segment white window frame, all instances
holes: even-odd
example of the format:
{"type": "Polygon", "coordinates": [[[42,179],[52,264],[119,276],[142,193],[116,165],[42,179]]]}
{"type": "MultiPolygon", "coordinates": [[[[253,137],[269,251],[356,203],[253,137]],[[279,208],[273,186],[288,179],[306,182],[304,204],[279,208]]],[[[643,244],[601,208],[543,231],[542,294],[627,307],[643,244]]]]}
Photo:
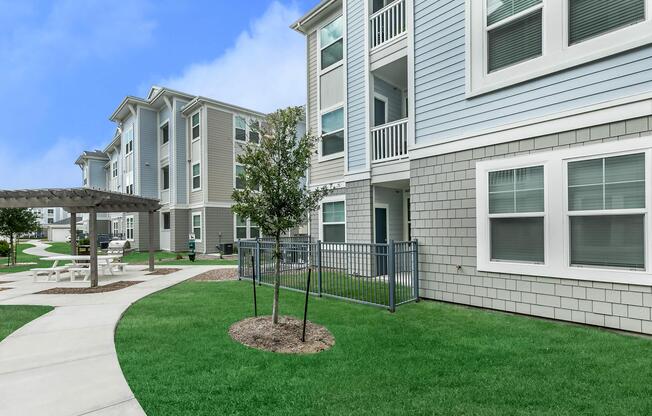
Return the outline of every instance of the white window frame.
{"type": "Polygon", "coordinates": [[[115,236],[120,234],[120,220],[118,219],[114,219],[116,220],[112,220],[112,228],[111,230],[113,235],[115,236]]]}
{"type": "Polygon", "coordinates": [[[191,216],[191,233],[196,236],[195,229],[199,228],[200,230],[201,235],[199,239],[195,238],[196,243],[197,242],[202,242],[202,240],[204,236],[204,231],[203,216],[201,212],[193,212],[191,216]],[[199,227],[198,227],[195,227],[194,223],[194,219],[197,217],[201,218],[200,219],[200,223],[199,227]]]}
{"type": "Polygon", "coordinates": [[[171,120],[167,119],[166,120],[159,124],[159,142],[161,146],[170,142],[171,134],[170,125],[170,121],[171,120]],[[163,142],[163,128],[167,123],[168,133],[168,141],[164,143],[163,142]]]}
{"type": "Polygon", "coordinates": [[[321,25],[317,29],[317,38],[318,60],[319,76],[325,74],[344,64],[345,54],[346,49],[345,48],[344,35],[346,31],[345,22],[342,13],[321,25]],[[336,43],[341,40],[343,41],[343,55],[342,59],[331,65],[327,67],[322,69],[322,54],[323,50],[336,43]],[[323,28],[334,22],[339,19],[343,19],[342,24],[342,35],[327,45],[323,46],[321,44],[321,32],[323,28]]]}
{"type": "Polygon", "coordinates": [[[568,25],[568,0],[542,0],[542,4],[508,18],[491,26],[496,27],[528,14],[542,6],[542,56],[487,73],[487,0],[466,0],[466,97],[472,97],[549,74],[635,48],[652,42],[652,0],[646,0],[646,20],[633,25],[617,29],[572,45],[568,45],[569,30],[568,25]]]}
{"type": "Polygon", "coordinates": [[[241,190],[245,188],[239,188],[235,185],[237,185],[237,171],[238,167],[240,167],[244,168],[244,165],[243,165],[239,163],[235,163],[234,165],[234,169],[233,174],[234,174],[233,181],[233,188],[241,190]]]}
{"type": "Polygon", "coordinates": [[[320,162],[327,161],[344,157],[344,153],[346,149],[347,144],[346,135],[346,111],[342,102],[335,105],[322,110],[320,108],[320,112],[318,120],[318,128],[320,140],[318,146],[318,161],[320,162]],[[322,154],[323,147],[321,138],[324,136],[322,128],[322,119],[323,115],[342,109],[343,113],[343,129],[335,130],[327,134],[332,134],[337,133],[341,131],[344,132],[343,139],[344,149],[343,151],[327,155],[322,154]]]}
{"type": "MultiPolygon", "coordinates": [[[[233,234],[235,242],[239,239],[237,236],[237,232],[238,228],[245,228],[245,237],[242,239],[250,239],[254,238],[251,233],[252,224],[251,219],[247,219],[244,226],[238,226],[238,214],[234,214],[233,220],[234,222],[233,234]]],[[[262,236],[260,226],[253,227],[258,228],[259,232],[259,237],[262,236]]]]}
{"type": "Polygon", "coordinates": [[[118,176],[118,161],[116,160],[117,161],[112,161],[112,178],[117,178],[118,176]]]}
{"type": "Polygon", "coordinates": [[[125,147],[125,157],[129,156],[129,155],[133,154],[133,145],[134,139],[133,126],[129,126],[131,127],[125,131],[125,140],[126,138],[125,147]]]}
{"type": "Polygon", "coordinates": [[[245,143],[249,141],[248,133],[249,131],[249,127],[248,122],[246,117],[240,114],[236,114],[234,115],[233,124],[233,137],[234,143],[245,143]],[[239,128],[237,126],[237,122],[238,118],[244,120],[245,126],[244,132],[245,130],[244,140],[240,140],[236,139],[236,132],[239,128]]]}
{"type": "Polygon", "coordinates": [[[190,172],[191,174],[191,189],[193,192],[202,190],[202,174],[201,176],[202,171],[201,162],[197,162],[195,163],[191,163],[191,168],[190,172]],[[195,165],[199,165],[199,173],[198,175],[194,175],[194,167],[195,165]],[[199,187],[195,187],[194,184],[194,179],[199,176],[199,187]]]}
{"type": "Polygon", "coordinates": [[[190,133],[191,143],[193,143],[200,140],[202,135],[202,121],[201,110],[199,110],[195,112],[190,116],[190,133]],[[193,129],[197,126],[199,127],[199,135],[196,139],[192,137],[193,133],[193,129]],[[193,125],[193,119],[195,115],[199,115],[199,120],[197,125],[193,125]]]}
{"type": "Polygon", "coordinates": [[[133,216],[127,216],[125,220],[126,223],[125,228],[125,238],[129,241],[134,241],[134,231],[135,227],[134,218],[133,216]]]}
{"type": "MultiPolygon", "coordinates": [[[[348,228],[346,220],[347,216],[347,212],[346,195],[335,195],[333,196],[325,197],[321,202],[319,206],[319,224],[320,240],[324,241],[323,240],[324,236],[324,232],[323,209],[323,205],[327,203],[338,202],[344,202],[344,222],[329,222],[325,224],[329,225],[335,225],[344,224],[345,234],[345,239],[344,243],[348,242],[348,236],[347,234],[348,228]]],[[[328,243],[331,244],[339,244],[337,243],[328,243]]]]}
{"type": "Polygon", "coordinates": [[[169,191],[171,186],[171,174],[170,165],[168,164],[169,165],[162,166],[160,170],[160,173],[161,191],[169,191]],[[168,172],[168,186],[166,189],[164,186],[164,173],[163,173],[165,168],[167,168],[168,172]]]}
{"type": "MultiPolygon", "coordinates": [[[[652,285],[652,222],[650,218],[652,211],[652,193],[649,189],[652,182],[652,135],[645,137],[598,144],[510,158],[478,162],[476,166],[477,258],[477,271],[539,276],[638,285],[652,285]],[[567,164],[573,161],[618,156],[634,153],[645,153],[646,206],[645,210],[645,270],[635,270],[590,266],[570,266],[570,225],[568,207],[568,193],[567,164]],[[488,173],[492,171],[539,165],[544,165],[545,212],[544,227],[545,236],[544,240],[545,260],[543,264],[500,261],[490,261],[490,238],[488,206],[488,173]]],[[[625,210],[609,210],[607,214],[640,213],[639,208],[625,210]]],[[[604,215],[605,211],[591,211],[592,216],[597,213],[604,215]]],[[[579,214],[583,211],[576,211],[572,214],[579,214]]]]}

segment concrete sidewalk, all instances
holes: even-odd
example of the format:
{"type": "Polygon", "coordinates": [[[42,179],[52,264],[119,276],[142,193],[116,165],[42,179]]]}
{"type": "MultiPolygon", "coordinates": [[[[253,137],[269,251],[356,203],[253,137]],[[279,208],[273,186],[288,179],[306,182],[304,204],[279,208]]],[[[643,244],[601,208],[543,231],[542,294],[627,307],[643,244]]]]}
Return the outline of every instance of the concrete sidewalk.
{"type": "Polygon", "coordinates": [[[39,240],[28,240],[23,243],[35,245],[31,247],[24,250],[25,254],[41,257],[48,257],[53,256],[58,254],[46,251],[51,246],[39,240]]]}
{"type": "MultiPolygon", "coordinates": [[[[56,306],[54,310],[19,329],[0,343],[0,416],[32,416],[123,415],[128,416],[145,414],[127,384],[119,365],[114,343],[114,330],[122,314],[134,302],[148,295],[220,266],[202,266],[184,267],[181,271],[165,276],[147,276],[141,267],[119,280],[148,280],[142,283],[118,291],[98,294],[74,295],[37,295],[32,293],[48,288],[50,284],[33,284],[28,273],[19,273],[0,277],[0,281],[11,281],[12,290],[1,292],[0,305],[45,305],[56,306]]],[[[58,286],[73,285],[60,282],[58,286]]]]}

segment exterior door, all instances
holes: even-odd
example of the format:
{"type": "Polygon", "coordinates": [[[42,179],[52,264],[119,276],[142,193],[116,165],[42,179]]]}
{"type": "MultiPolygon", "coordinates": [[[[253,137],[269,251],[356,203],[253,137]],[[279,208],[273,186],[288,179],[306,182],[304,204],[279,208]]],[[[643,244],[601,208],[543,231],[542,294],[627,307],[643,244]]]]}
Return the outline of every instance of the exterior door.
{"type": "Polygon", "coordinates": [[[376,97],[374,100],[374,125],[375,127],[383,125],[387,123],[387,103],[381,99],[376,97]]]}
{"type": "Polygon", "coordinates": [[[387,208],[375,207],[375,243],[379,244],[376,248],[376,267],[377,275],[382,276],[387,274],[387,246],[385,245],[388,241],[387,219],[387,208]]]}

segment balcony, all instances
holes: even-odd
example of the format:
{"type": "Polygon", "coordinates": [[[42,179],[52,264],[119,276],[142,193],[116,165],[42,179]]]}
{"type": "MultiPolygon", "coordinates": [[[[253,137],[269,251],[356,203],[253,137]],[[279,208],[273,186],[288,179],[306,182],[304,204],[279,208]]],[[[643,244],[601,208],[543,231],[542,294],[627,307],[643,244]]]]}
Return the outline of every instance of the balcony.
{"type": "Polygon", "coordinates": [[[399,37],[406,32],[407,27],[406,10],[405,0],[396,0],[377,11],[372,14],[370,18],[370,25],[371,47],[372,50],[388,44],[399,37]]]}
{"type": "Polygon", "coordinates": [[[407,133],[408,119],[406,118],[400,120],[378,126],[371,129],[371,135],[373,146],[373,162],[380,162],[400,159],[407,156],[408,152],[408,137],[407,133]]]}

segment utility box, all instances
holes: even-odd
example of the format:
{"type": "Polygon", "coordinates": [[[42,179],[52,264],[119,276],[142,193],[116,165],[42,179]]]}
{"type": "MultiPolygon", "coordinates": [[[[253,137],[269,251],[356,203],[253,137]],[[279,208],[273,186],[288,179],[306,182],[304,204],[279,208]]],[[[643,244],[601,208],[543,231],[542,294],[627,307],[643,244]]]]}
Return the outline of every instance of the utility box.
{"type": "Polygon", "coordinates": [[[196,245],[195,238],[194,234],[190,234],[188,244],[188,248],[189,254],[188,252],[189,260],[194,263],[196,256],[196,245]]]}
{"type": "Polygon", "coordinates": [[[233,253],[234,244],[232,243],[224,243],[226,244],[221,244],[216,247],[223,255],[232,255],[233,253]]]}

